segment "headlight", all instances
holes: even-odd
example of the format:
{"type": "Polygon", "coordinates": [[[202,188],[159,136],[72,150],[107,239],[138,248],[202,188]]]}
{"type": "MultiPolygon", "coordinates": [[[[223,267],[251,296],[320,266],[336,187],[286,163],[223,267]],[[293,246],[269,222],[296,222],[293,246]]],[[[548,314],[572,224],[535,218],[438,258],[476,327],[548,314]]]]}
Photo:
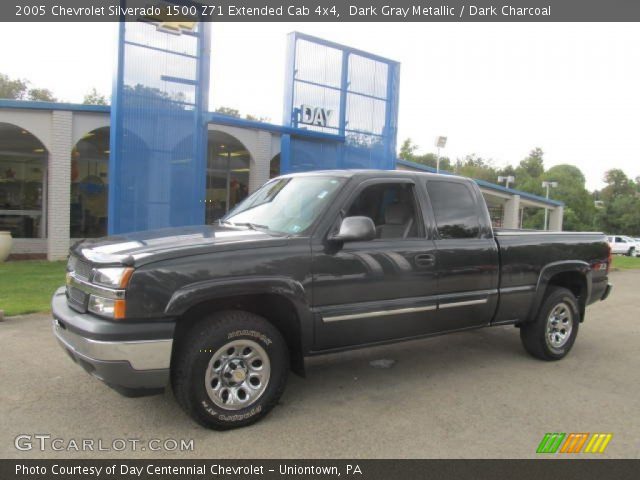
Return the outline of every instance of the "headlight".
{"type": "Polygon", "coordinates": [[[106,298],[91,294],[89,298],[88,306],[88,310],[98,315],[115,319],[123,319],[125,316],[125,300],[121,299],[114,299],[106,298]]]}
{"type": "Polygon", "coordinates": [[[126,287],[133,272],[133,268],[125,267],[114,267],[112,268],[105,268],[95,269],[94,272],[92,282],[95,284],[107,287],[116,288],[124,288],[126,287]]]}

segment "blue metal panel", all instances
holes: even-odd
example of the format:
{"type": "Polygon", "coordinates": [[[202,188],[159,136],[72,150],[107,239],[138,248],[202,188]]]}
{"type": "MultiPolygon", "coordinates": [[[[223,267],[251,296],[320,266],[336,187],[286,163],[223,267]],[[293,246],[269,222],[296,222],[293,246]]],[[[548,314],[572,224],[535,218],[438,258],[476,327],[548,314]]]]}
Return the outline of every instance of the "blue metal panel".
{"type": "Polygon", "coordinates": [[[281,173],[332,168],[366,168],[395,169],[399,81],[399,63],[382,57],[304,34],[294,32],[289,35],[286,67],[283,124],[304,131],[344,136],[344,144],[331,144],[293,134],[282,142],[281,173]],[[315,112],[320,108],[325,121],[311,122],[305,112],[315,112]]]}
{"type": "Polygon", "coordinates": [[[200,224],[204,221],[204,208],[207,134],[205,120],[208,98],[209,72],[210,23],[196,22],[193,30],[180,34],[168,32],[147,19],[128,18],[120,24],[117,67],[112,98],[111,123],[109,214],[109,234],[173,226],[200,224]]]}

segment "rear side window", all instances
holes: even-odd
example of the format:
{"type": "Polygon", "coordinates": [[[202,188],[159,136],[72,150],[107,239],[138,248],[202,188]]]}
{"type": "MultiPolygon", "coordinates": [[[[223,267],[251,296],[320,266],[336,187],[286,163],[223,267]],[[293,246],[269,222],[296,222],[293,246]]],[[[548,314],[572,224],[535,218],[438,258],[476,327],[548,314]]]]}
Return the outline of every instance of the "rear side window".
{"type": "Polygon", "coordinates": [[[434,213],[438,231],[441,238],[445,239],[478,238],[480,231],[480,224],[476,204],[471,191],[465,184],[447,181],[431,181],[427,183],[427,188],[434,213]]]}

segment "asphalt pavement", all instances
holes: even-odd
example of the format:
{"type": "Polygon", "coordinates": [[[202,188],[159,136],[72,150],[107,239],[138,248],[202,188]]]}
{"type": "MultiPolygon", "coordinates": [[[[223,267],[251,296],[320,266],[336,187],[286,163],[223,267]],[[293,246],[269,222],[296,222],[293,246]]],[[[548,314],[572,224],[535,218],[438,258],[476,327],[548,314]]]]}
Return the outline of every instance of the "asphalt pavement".
{"type": "Polygon", "coordinates": [[[602,458],[639,458],[640,446],[640,271],[612,272],[615,288],[609,300],[590,306],[572,352],[561,362],[542,362],[525,354],[515,327],[496,327],[309,359],[306,380],[292,375],[280,405],[265,419],[252,427],[226,432],[209,431],[194,424],[179,408],[170,391],[156,397],[126,399],[91,377],[71,361],[56,342],[51,332],[49,314],[12,317],[0,323],[0,433],[0,458],[152,458],[532,458],[545,432],[597,432],[614,434],[602,458]],[[173,449],[172,440],[194,442],[192,451],[154,451],[138,448],[155,439],[173,449]],[[83,440],[94,440],[94,451],[75,451],[83,440]],[[51,435],[43,452],[35,434],[51,435]],[[32,448],[21,452],[14,445],[18,435],[23,449],[31,442],[32,448]],[[59,438],[58,451],[50,449],[53,438],[59,438]],[[98,438],[108,451],[96,451],[98,438]],[[141,439],[134,452],[130,439],[141,439]],[[122,446],[122,439],[128,443],[124,451],[113,450],[122,446]]]}

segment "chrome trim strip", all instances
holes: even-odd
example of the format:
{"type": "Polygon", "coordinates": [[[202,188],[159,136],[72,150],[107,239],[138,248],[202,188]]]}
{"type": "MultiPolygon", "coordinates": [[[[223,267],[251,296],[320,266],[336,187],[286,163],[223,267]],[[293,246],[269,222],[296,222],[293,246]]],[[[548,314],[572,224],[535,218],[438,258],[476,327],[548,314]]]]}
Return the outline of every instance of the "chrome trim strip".
{"type": "Polygon", "coordinates": [[[498,291],[502,294],[507,293],[523,292],[535,290],[536,286],[534,285],[529,285],[525,286],[521,286],[509,287],[502,288],[498,291]]]}
{"type": "Polygon", "coordinates": [[[487,303],[488,299],[484,297],[484,299],[471,300],[458,302],[455,302],[440,304],[439,307],[441,309],[451,308],[465,306],[481,304],[487,303]]]}
{"type": "Polygon", "coordinates": [[[54,319],[53,324],[53,331],[58,340],[67,348],[80,355],[90,360],[111,361],[128,361],[135,370],[169,369],[173,339],[134,341],[99,341],[83,337],[63,327],[54,319]]]}
{"type": "Polygon", "coordinates": [[[579,235],[583,236],[586,235],[600,235],[604,236],[604,233],[600,232],[581,232],[559,231],[532,231],[510,230],[502,230],[498,231],[494,231],[494,236],[514,236],[537,235],[564,235],[562,236],[579,235]]]}
{"type": "Polygon", "coordinates": [[[113,289],[92,284],[76,276],[74,272],[69,272],[67,284],[75,287],[88,294],[94,294],[105,298],[114,299],[125,299],[125,290],[121,289],[113,289]]]}
{"type": "Polygon", "coordinates": [[[340,315],[327,317],[323,317],[323,322],[331,322],[347,320],[385,316],[426,311],[432,311],[437,309],[437,305],[427,305],[429,306],[416,307],[412,307],[396,309],[353,314],[340,315]]]}

